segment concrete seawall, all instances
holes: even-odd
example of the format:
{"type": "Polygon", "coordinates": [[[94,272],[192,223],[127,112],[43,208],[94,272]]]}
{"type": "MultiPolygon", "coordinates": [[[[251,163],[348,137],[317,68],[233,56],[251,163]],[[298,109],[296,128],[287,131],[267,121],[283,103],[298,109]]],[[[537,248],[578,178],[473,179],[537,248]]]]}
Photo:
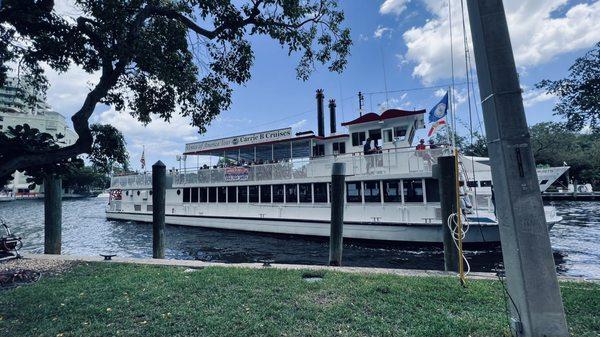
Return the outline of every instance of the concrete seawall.
{"type": "MultiPolygon", "coordinates": [[[[226,263],[208,262],[193,260],[158,259],[146,258],[113,257],[111,261],[104,261],[103,257],[99,256],[52,255],[34,254],[23,254],[23,259],[28,259],[42,261],[67,261],[76,262],[78,261],[87,262],[121,263],[166,266],[171,266],[191,268],[199,268],[216,266],[220,267],[243,268],[258,269],[271,268],[293,270],[308,270],[331,271],[364,274],[385,274],[401,276],[432,277],[458,277],[457,273],[434,270],[397,269],[379,268],[357,267],[340,267],[320,265],[281,264],[273,263],[267,267],[260,263],[226,263]]],[[[490,280],[497,279],[496,273],[476,272],[470,272],[467,279],[486,279],[490,280]]],[[[600,279],[594,278],[588,278],[559,276],[560,281],[591,282],[600,282],[600,279]]]]}

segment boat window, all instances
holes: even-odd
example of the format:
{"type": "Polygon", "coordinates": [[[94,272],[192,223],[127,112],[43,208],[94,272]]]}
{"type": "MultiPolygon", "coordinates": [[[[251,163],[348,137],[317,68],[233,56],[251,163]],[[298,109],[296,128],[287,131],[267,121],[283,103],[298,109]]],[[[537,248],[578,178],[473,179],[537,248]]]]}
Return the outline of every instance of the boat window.
{"type": "Polygon", "coordinates": [[[207,189],[206,187],[203,187],[199,188],[199,199],[201,203],[206,203],[207,201],[207,189]]]}
{"type": "Polygon", "coordinates": [[[260,188],[260,202],[263,203],[271,203],[271,185],[261,185],[260,188]]]}
{"type": "Polygon", "coordinates": [[[235,203],[236,201],[236,186],[228,186],[227,189],[228,189],[227,194],[227,201],[230,203],[235,203]]]}
{"type": "Polygon", "coordinates": [[[548,181],[549,180],[545,179],[541,181],[540,184],[541,185],[543,185],[547,183],[548,181]]]}
{"type": "Polygon", "coordinates": [[[215,187],[209,187],[209,202],[213,203],[217,201],[217,188],[215,187]]]}
{"type": "Polygon", "coordinates": [[[191,202],[198,202],[198,188],[192,188],[191,191],[191,202]]]}
{"type": "Polygon", "coordinates": [[[362,202],[361,191],[361,183],[359,182],[348,182],[346,185],[347,198],[347,202],[362,202]]]}
{"type": "Polygon", "coordinates": [[[423,194],[422,179],[407,179],[403,181],[403,188],[404,198],[405,202],[423,202],[423,194]]]}
{"type": "Polygon", "coordinates": [[[352,133],[352,146],[361,146],[364,142],[366,140],[365,133],[366,132],[356,132],[352,133]]]}
{"type": "Polygon", "coordinates": [[[183,202],[190,202],[190,188],[183,188],[183,202]]]}
{"type": "Polygon", "coordinates": [[[363,184],[365,185],[364,190],[364,194],[365,202],[379,202],[381,201],[380,192],[380,185],[379,181],[367,181],[363,184]]]}
{"type": "Polygon", "coordinates": [[[279,160],[288,159],[290,158],[290,154],[291,148],[289,142],[284,142],[280,143],[277,143],[273,145],[273,152],[274,160],[279,161],[279,160]]]}
{"type": "Polygon", "coordinates": [[[237,190],[238,194],[238,203],[246,203],[248,199],[248,190],[247,186],[239,186],[237,190]]]}
{"type": "Polygon", "coordinates": [[[293,158],[305,158],[310,156],[310,141],[308,140],[302,140],[300,141],[294,141],[292,144],[292,154],[293,158]]]}
{"type": "Polygon", "coordinates": [[[404,139],[408,141],[410,143],[414,142],[413,141],[417,126],[417,120],[415,120],[413,124],[413,127],[411,128],[410,129],[408,138],[405,137],[404,139]]]}
{"type": "Polygon", "coordinates": [[[313,147],[313,157],[325,156],[325,148],[324,144],[315,144],[313,147]]]}
{"type": "Polygon", "coordinates": [[[249,201],[252,203],[258,203],[259,201],[259,186],[249,186],[249,201]]]}
{"type": "Polygon", "coordinates": [[[477,181],[467,181],[467,186],[470,187],[478,187],[477,185],[477,181]]]}
{"type": "Polygon", "coordinates": [[[426,195],[427,202],[440,202],[440,198],[439,183],[437,179],[433,179],[429,178],[425,179],[425,183],[426,195]]]}
{"type": "Polygon", "coordinates": [[[383,182],[384,202],[401,202],[400,181],[398,180],[387,180],[383,182]]]}
{"type": "Polygon", "coordinates": [[[315,183],[313,184],[314,194],[314,202],[317,203],[327,203],[327,183],[315,183]]]}
{"type": "Polygon", "coordinates": [[[260,146],[256,146],[256,158],[257,162],[262,163],[267,162],[265,161],[270,161],[273,159],[272,146],[273,145],[258,145],[260,146]]]}
{"type": "Polygon", "coordinates": [[[405,140],[407,131],[407,127],[405,126],[396,126],[398,127],[394,127],[394,137],[400,140],[405,140]]]}
{"type": "Polygon", "coordinates": [[[227,188],[223,186],[219,186],[221,187],[218,187],[218,193],[217,191],[218,197],[218,202],[221,203],[225,203],[226,201],[226,192],[227,188]]]}
{"type": "Polygon", "coordinates": [[[284,201],[284,185],[280,185],[273,185],[272,198],[273,203],[283,203],[284,201]]]}
{"type": "Polygon", "coordinates": [[[393,142],[393,130],[391,129],[384,129],[383,132],[383,141],[386,142],[393,142]]]}
{"type": "Polygon", "coordinates": [[[492,185],[492,181],[490,180],[483,180],[485,181],[480,181],[480,186],[483,187],[491,187],[492,185]]]}
{"type": "Polygon", "coordinates": [[[251,147],[240,148],[240,159],[246,163],[249,163],[254,161],[254,149],[255,148],[251,147]]]}
{"type": "Polygon", "coordinates": [[[345,142],[336,142],[334,143],[333,144],[333,153],[336,154],[344,154],[346,153],[345,142]]]}
{"type": "Polygon", "coordinates": [[[297,185],[295,184],[291,184],[289,185],[285,185],[286,195],[286,203],[297,203],[297,185]]]}
{"type": "Polygon", "coordinates": [[[231,164],[239,161],[239,150],[237,149],[235,150],[233,150],[225,151],[224,157],[223,164],[231,164]]]}
{"type": "Polygon", "coordinates": [[[381,135],[381,129],[373,129],[369,130],[369,137],[373,140],[378,140],[382,138],[381,135]]]}
{"type": "Polygon", "coordinates": [[[301,203],[311,203],[312,201],[312,197],[311,184],[309,183],[307,184],[299,184],[299,198],[301,203]]]}

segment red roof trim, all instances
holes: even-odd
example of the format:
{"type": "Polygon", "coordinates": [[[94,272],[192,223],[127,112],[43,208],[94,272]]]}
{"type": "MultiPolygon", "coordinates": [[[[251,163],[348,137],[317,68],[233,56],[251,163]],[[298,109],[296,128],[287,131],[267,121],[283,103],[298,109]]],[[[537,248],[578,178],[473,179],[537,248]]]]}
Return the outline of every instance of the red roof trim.
{"type": "Polygon", "coordinates": [[[389,109],[384,112],[380,115],[376,114],[378,113],[371,112],[361,116],[351,121],[343,123],[340,125],[345,126],[366,123],[385,120],[388,119],[395,118],[412,116],[413,115],[423,114],[427,111],[425,109],[412,111],[409,111],[397,109],[389,109]]]}

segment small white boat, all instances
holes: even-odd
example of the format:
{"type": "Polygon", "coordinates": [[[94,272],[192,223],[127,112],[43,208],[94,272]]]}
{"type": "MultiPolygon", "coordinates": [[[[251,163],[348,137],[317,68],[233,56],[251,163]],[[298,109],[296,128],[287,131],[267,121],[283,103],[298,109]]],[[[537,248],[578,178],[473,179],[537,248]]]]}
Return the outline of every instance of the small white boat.
{"type": "Polygon", "coordinates": [[[4,202],[11,201],[15,200],[15,194],[12,190],[0,187],[0,202],[4,202]]]}
{"type": "Polygon", "coordinates": [[[97,198],[102,199],[108,199],[110,196],[110,192],[106,191],[103,192],[97,195],[97,198]]]}
{"type": "MultiPolygon", "coordinates": [[[[433,177],[432,168],[439,156],[452,153],[451,149],[441,146],[417,150],[412,144],[416,130],[424,127],[423,116],[426,110],[410,111],[391,109],[380,114],[368,113],[341,125],[348,126],[349,134],[336,133],[335,108],[330,106],[331,132],[327,137],[324,132],[323,107],[319,104],[319,131],[292,134],[291,128],[287,128],[187,144],[184,156],[220,157],[219,164],[168,172],[166,198],[166,220],[168,224],[259,232],[319,236],[329,236],[331,167],[334,162],[346,163],[346,180],[343,234],[345,238],[432,243],[442,242],[442,224],[438,181],[433,177]],[[369,137],[381,145],[376,153],[364,155],[363,146],[369,137]]],[[[116,176],[111,179],[110,198],[106,210],[106,218],[147,222],[152,222],[151,174],[116,176]]],[[[496,243],[500,241],[497,220],[493,210],[493,202],[484,198],[477,200],[482,194],[471,194],[473,209],[465,211],[469,227],[464,240],[468,243],[496,243]]],[[[546,217],[549,227],[561,219],[551,207],[546,209],[546,217]]]]}

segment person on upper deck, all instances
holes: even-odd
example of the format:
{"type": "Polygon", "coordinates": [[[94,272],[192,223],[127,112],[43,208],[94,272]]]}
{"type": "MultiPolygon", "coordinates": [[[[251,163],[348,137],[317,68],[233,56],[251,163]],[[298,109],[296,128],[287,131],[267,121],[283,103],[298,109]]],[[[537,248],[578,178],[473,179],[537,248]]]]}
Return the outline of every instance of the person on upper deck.
{"type": "Polygon", "coordinates": [[[425,143],[424,139],[420,139],[419,143],[416,147],[416,150],[421,151],[426,149],[426,147],[424,143],[425,143]]]}
{"type": "Polygon", "coordinates": [[[365,142],[363,148],[364,155],[367,155],[372,153],[371,143],[371,139],[372,138],[368,137],[365,142]]]}
{"type": "Polygon", "coordinates": [[[429,143],[429,147],[430,149],[434,149],[438,148],[438,145],[434,144],[434,140],[430,138],[428,142],[429,143]]]}

